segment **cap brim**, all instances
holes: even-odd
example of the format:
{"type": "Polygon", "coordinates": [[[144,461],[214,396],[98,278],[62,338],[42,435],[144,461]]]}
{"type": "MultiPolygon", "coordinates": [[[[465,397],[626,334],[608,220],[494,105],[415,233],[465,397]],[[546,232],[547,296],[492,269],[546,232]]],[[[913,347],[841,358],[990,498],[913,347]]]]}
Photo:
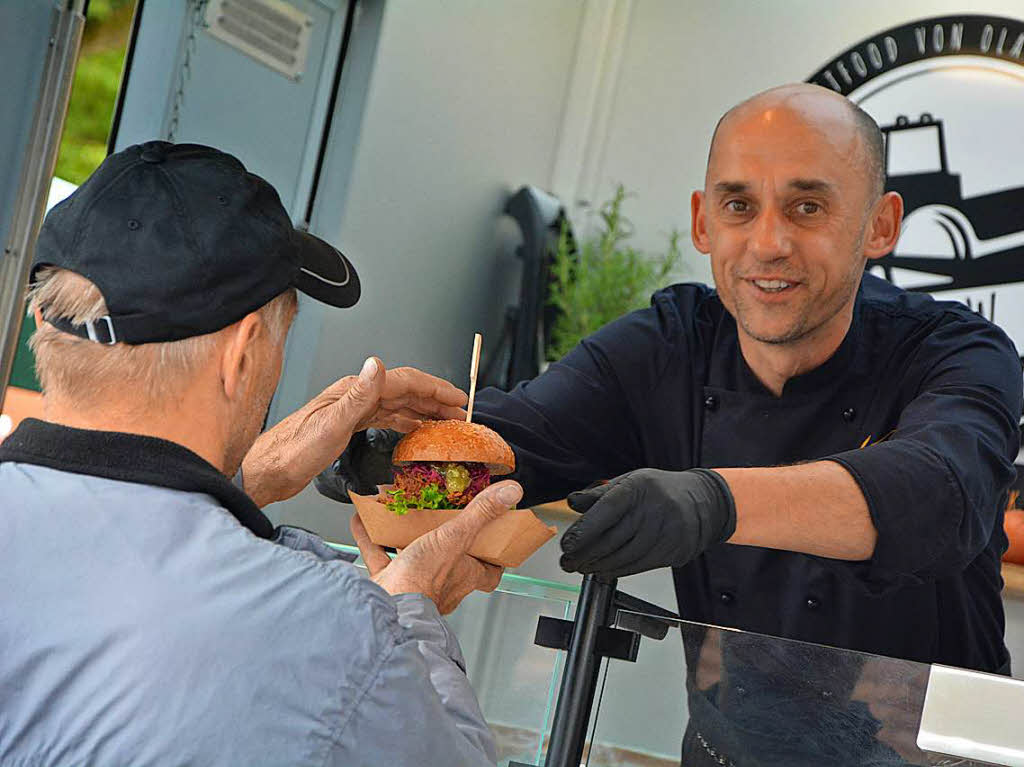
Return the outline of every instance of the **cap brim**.
{"type": "Polygon", "coordinates": [[[299,240],[299,270],[293,283],[296,288],[309,296],[332,306],[344,308],[353,306],[360,298],[360,284],[358,276],[353,266],[343,254],[327,242],[300,230],[296,230],[299,240]]]}

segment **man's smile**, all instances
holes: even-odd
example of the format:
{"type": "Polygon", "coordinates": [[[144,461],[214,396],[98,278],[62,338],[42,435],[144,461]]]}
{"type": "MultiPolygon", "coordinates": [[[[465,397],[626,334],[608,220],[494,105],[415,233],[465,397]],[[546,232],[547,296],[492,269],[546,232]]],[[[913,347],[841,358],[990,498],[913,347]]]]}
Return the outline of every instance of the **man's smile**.
{"type": "Polygon", "coordinates": [[[744,277],[743,282],[758,299],[770,301],[784,298],[793,293],[802,283],[794,280],[775,276],[744,277]]]}

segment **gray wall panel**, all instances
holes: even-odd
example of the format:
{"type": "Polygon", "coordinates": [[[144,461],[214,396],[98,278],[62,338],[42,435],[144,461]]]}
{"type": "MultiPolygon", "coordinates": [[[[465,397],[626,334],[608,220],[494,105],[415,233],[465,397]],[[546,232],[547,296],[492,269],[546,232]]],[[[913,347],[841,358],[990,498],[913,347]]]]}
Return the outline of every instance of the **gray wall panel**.
{"type": "MultiPolygon", "coordinates": [[[[50,0],[3,0],[0,5],[0,93],[3,97],[3,108],[0,112],[0,243],[6,243],[22,171],[22,165],[36,107],[54,14],[55,3],[50,0]]],[[[0,247],[0,260],[4,255],[0,247]]]]}

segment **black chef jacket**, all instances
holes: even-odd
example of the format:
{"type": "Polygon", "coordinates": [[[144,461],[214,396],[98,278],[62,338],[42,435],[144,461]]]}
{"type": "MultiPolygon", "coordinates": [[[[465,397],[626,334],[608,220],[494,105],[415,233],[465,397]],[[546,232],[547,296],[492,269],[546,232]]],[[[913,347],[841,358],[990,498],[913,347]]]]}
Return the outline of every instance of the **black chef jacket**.
{"type": "Polygon", "coordinates": [[[821,366],[787,382],[780,397],[773,396],[752,373],[741,354],[735,321],[710,287],[683,283],[654,294],[651,307],[629,314],[595,333],[539,377],[507,393],[489,388],[477,394],[475,419],[497,430],[513,447],[527,505],[558,499],[593,482],[643,467],[678,470],[694,467],[763,467],[826,458],[840,463],[855,477],[866,499],[879,538],[870,561],[849,562],[750,546],[720,544],[673,573],[680,612],[685,619],[901,658],[993,671],[1007,667],[999,560],[1008,543],[1001,522],[1019,445],[1018,420],[1022,410],[1022,374],[1016,350],[1003,331],[962,305],[904,291],[866,274],[858,293],[850,331],[834,355],[821,366]]]}

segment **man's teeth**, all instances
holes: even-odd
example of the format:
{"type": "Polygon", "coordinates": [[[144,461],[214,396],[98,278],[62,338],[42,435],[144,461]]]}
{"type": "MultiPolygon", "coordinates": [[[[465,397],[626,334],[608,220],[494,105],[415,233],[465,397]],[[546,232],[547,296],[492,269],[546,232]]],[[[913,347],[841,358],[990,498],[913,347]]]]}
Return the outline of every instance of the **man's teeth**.
{"type": "Polygon", "coordinates": [[[768,291],[780,291],[790,287],[790,283],[780,280],[754,280],[755,285],[759,287],[760,289],[768,291]]]}

